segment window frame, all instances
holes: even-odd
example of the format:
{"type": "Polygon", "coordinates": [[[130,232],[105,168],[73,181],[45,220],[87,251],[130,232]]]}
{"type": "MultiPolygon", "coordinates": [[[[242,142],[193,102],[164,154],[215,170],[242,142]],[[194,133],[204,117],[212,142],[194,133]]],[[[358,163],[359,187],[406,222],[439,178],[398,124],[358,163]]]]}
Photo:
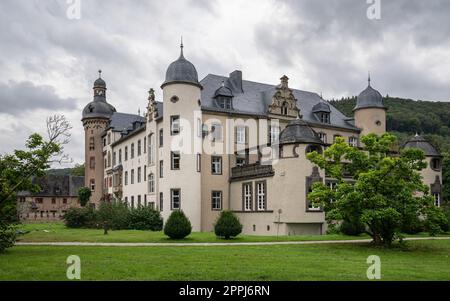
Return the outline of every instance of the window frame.
{"type": "Polygon", "coordinates": [[[180,121],[180,116],[178,115],[171,115],[170,118],[170,130],[171,136],[174,136],[180,134],[181,130],[180,121]],[[177,125],[177,127],[175,130],[174,126],[177,125]]]}
{"type": "Polygon", "coordinates": [[[223,199],[223,193],[222,191],[214,190],[212,191],[211,192],[211,210],[214,211],[222,211],[223,199]],[[216,207],[214,206],[217,201],[217,196],[213,195],[218,193],[219,194],[218,198],[218,208],[216,205],[216,207]]]}
{"type": "Polygon", "coordinates": [[[176,151],[172,151],[171,154],[171,170],[180,170],[181,166],[181,157],[180,152],[176,151]],[[174,165],[175,165],[175,155],[179,156],[178,157],[178,166],[176,169],[174,165]]]}
{"type": "Polygon", "coordinates": [[[181,210],[181,189],[179,188],[173,188],[171,189],[170,190],[170,204],[171,210],[181,210]],[[176,209],[174,206],[174,193],[177,192],[178,192],[178,206],[176,209]]]}
{"type": "Polygon", "coordinates": [[[258,211],[267,211],[267,184],[265,180],[261,181],[256,181],[255,184],[255,209],[258,211]],[[258,188],[259,185],[262,185],[263,190],[262,195],[262,202],[263,206],[261,209],[260,205],[260,201],[259,197],[261,196],[260,192],[258,188]]]}
{"type": "Polygon", "coordinates": [[[253,183],[251,182],[244,182],[246,183],[242,183],[242,207],[243,211],[248,212],[254,211],[253,210],[253,183]],[[249,202],[248,203],[249,207],[247,207],[247,198],[249,198],[249,202]],[[246,187],[248,187],[248,193],[250,194],[247,194],[246,187]]]}
{"type": "Polygon", "coordinates": [[[211,174],[214,175],[222,175],[223,171],[223,161],[222,156],[211,156],[211,174]],[[214,171],[215,165],[215,159],[218,159],[218,166],[220,169],[220,171],[214,171]]]}

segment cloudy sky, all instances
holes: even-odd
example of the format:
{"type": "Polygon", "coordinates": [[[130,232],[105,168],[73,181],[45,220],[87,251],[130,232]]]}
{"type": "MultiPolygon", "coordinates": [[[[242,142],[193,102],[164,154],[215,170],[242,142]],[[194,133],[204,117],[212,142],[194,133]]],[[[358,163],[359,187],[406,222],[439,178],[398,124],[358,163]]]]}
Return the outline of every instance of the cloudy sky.
{"type": "Polygon", "coordinates": [[[283,74],[289,75],[291,87],[321,93],[326,99],[355,95],[365,88],[368,70],[372,75],[372,83],[382,94],[423,100],[450,101],[450,0],[381,0],[380,20],[367,18],[368,5],[366,0],[300,0],[293,1],[255,0],[173,0],[169,1],[81,0],[81,19],[73,19],[72,0],[0,0],[0,153],[9,152],[16,148],[21,148],[26,137],[34,131],[43,132],[46,116],[56,113],[64,113],[73,125],[72,141],[65,149],[76,163],[83,163],[83,129],[80,121],[82,108],[92,99],[92,83],[97,77],[97,70],[101,68],[108,87],[108,100],[121,112],[135,113],[145,107],[148,88],[154,87],[160,100],[160,88],[168,64],[178,57],[180,36],[184,39],[185,55],[196,67],[201,79],[209,73],[226,75],[236,69],[242,70],[245,79],[275,84],[283,74]]]}

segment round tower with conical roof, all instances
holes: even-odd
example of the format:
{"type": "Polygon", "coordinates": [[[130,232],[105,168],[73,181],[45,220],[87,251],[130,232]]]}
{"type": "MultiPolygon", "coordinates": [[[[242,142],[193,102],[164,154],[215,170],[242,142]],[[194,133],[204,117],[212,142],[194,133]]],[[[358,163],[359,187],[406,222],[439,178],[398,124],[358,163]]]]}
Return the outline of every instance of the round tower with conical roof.
{"type": "Polygon", "coordinates": [[[386,131],[386,108],[384,104],[383,98],[381,94],[371,86],[371,81],[369,76],[367,88],[358,95],[356,105],[353,111],[354,113],[355,125],[362,130],[361,135],[366,135],[370,133],[374,133],[378,135],[384,134],[386,131]]]}
{"type": "Polygon", "coordinates": [[[195,66],[184,57],[183,48],[183,43],[180,44],[180,57],[170,64],[166,72],[165,80],[161,87],[163,91],[163,106],[164,150],[162,154],[164,165],[164,180],[161,184],[160,192],[162,192],[167,205],[163,207],[162,215],[165,221],[172,211],[180,209],[186,214],[191,222],[194,231],[201,231],[201,173],[199,169],[201,157],[202,134],[198,134],[199,130],[197,126],[202,123],[200,100],[202,87],[198,80],[198,75],[195,66]]]}
{"type": "Polygon", "coordinates": [[[104,168],[102,135],[109,123],[110,118],[116,109],[106,101],[106,83],[101,77],[101,70],[99,70],[99,77],[94,83],[93,89],[94,95],[93,100],[84,107],[82,114],[82,121],[85,133],[85,186],[91,188],[91,197],[90,201],[97,206],[103,195],[103,176],[104,168]]]}

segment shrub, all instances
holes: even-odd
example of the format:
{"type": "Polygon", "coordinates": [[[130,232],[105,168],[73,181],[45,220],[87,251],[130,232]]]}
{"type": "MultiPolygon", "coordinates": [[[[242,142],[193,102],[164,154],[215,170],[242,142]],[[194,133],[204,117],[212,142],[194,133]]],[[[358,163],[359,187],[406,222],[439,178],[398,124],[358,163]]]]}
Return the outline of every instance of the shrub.
{"type": "Polygon", "coordinates": [[[229,239],[238,235],[242,232],[242,225],[237,217],[233,212],[229,211],[222,211],[215,225],[214,224],[214,229],[216,236],[220,237],[224,237],[225,239],[229,239]]]}
{"type": "Polygon", "coordinates": [[[183,239],[191,233],[192,229],[191,224],[189,220],[181,210],[177,210],[172,212],[167,221],[164,227],[164,234],[168,236],[173,239],[183,239]]]}
{"type": "Polygon", "coordinates": [[[80,204],[83,208],[88,203],[91,196],[91,189],[87,187],[80,187],[78,191],[78,196],[80,203],[80,204]]]}
{"type": "Polygon", "coordinates": [[[131,210],[128,215],[128,228],[136,230],[143,230],[160,231],[162,230],[163,222],[160,212],[153,209],[149,207],[145,206],[146,207],[140,207],[136,209],[131,210]]]}
{"type": "Polygon", "coordinates": [[[6,225],[2,223],[0,223],[0,253],[4,252],[6,249],[11,247],[14,245],[16,238],[16,230],[14,226],[10,225],[6,225]]]}
{"type": "Polygon", "coordinates": [[[365,230],[365,228],[363,224],[359,222],[351,221],[347,220],[343,220],[339,228],[340,232],[346,235],[353,236],[357,236],[364,232],[365,230]]]}
{"type": "Polygon", "coordinates": [[[411,234],[416,234],[424,231],[424,224],[419,217],[415,214],[411,214],[409,215],[405,214],[402,221],[401,227],[401,231],[402,233],[411,234]]]}
{"type": "Polygon", "coordinates": [[[70,228],[85,228],[92,227],[95,223],[96,217],[96,213],[94,209],[86,207],[82,208],[69,208],[65,214],[63,218],[66,226],[70,228]]]}
{"type": "Polygon", "coordinates": [[[130,211],[126,204],[120,201],[115,201],[111,202],[102,202],[99,207],[98,211],[98,215],[97,222],[101,228],[106,225],[108,229],[119,230],[124,229],[128,229],[129,222],[128,222],[130,211]]]}

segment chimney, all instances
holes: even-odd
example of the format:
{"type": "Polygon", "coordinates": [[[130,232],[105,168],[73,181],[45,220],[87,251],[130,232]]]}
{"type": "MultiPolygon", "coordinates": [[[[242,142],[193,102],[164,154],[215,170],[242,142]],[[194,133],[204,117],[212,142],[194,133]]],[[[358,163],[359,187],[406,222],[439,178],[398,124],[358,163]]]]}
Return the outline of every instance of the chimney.
{"type": "Polygon", "coordinates": [[[230,72],[229,78],[227,81],[228,87],[235,93],[243,93],[242,82],[242,71],[238,70],[236,70],[231,73],[230,72]]]}

